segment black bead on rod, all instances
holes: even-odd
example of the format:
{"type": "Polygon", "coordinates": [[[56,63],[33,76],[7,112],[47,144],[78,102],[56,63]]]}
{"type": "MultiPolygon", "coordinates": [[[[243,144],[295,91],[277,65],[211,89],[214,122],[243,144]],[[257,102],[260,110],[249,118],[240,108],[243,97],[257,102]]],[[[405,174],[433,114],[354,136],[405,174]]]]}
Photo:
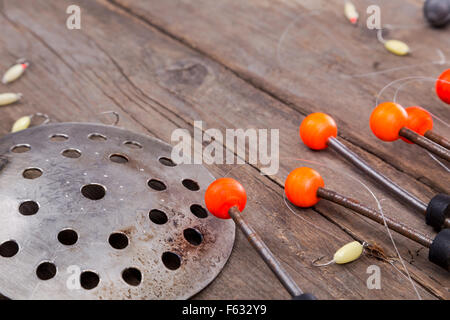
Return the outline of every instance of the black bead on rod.
{"type": "Polygon", "coordinates": [[[425,18],[429,22],[431,26],[438,28],[444,27],[446,25],[450,22],[450,0],[426,0],[423,9],[425,18]]]}

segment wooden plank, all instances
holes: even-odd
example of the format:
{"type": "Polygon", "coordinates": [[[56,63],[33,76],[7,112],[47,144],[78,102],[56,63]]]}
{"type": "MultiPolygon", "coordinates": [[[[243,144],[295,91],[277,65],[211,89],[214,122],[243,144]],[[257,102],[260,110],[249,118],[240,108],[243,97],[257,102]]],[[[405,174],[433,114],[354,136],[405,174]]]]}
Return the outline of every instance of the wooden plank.
{"type": "MultiPolygon", "coordinates": [[[[392,30],[385,36],[404,40],[412,46],[413,54],[406,58],[390,55],[376,39],[376,34],[365,27],[366,9],[374,1],[364,0],[357,2],[362,21],[356,29],[343,17],[343,2],[338,0],[328,1],[242,1],[238,0],[212,1],[207,0],[193,1],[170,0],[166,1],[126,0],[111,0],[158,28],[226,66],[238,75],[304,114],[322,110],[330,114],[338,121],[340,136],[391,164],[395,167],[439,191],[450,192],[449,178],[442,178],[447,171],[426,152],[418,147],[408,145],[402,142],[384,143],[375,138],[368,127],[370,113],[375,105],[375,98],[385,85],[403,77],[417,76],[436,77],[449,66],[431,62],[441,60],[438,50],[448,58],[450,54],[448,32],[432,30],[425,25],[422,16],[422,1],[388,0],[376,1],[381,8],[382,23],[401,26],[392,30]]],[[[413,82],[409,81],[399,95],[397,100],[406,106],[420,104],[448,123],[450,119],[448,107],[437,98],[433,91],[433,82],[413,82]]],[[[450,132],[449,126],[436,121],[436,130],[448,136],[450,132]]],[[[392,100],[396,91],[391,89],[381,96],[381,100],[392,100]]]]}
{"type": "MultiPolygon", "coordinates": [[[[59,121],[92,120],[107,104],[109,109],[122,110],[122,125],[137,131],[149,133],[170,142],[170,133],[177,127],[191,128],[192,120],[204,119],[206,127],[224,128],[241,127],[270,127],[286,130],[280,134],[280,142],[287,157],[306,153],[306,149],[293,139],[290,134],[297,125],[290,108],[249,85],[213,61],[189,49],[122,11],[105,3],[82,1],[84,28],[80,31],[70,31],[63,28],[64,18],[56,13],[64,12],[69,2],[51,3],[38,0],[25,7],[7,1],[6,14],[0,17],[5,28],[1,36],[2,42],[7,44],[0,52],[3,61],[28,53],[33,61],[33,67],[25,77],[10,87],[27,93],[23,103],[0,110],[10,124],[20,115],[37,111],[47,112],[59,121]],[[253,119],[248,119],[247,114],[254,114],[253,119]],[[5,39],[22,39],[12,42],[5,39]]],[[[366,258],[344,268],[337,266],[325,269],[312,268],[309,262],[323,253],[331,254],[340,245],[351,239],[348,233],[361,238],[382,232],[357,219],[348,221],[349,229],[338,220],[331,222],[312,210],[301,210],[302,218],[294,217],[284,205],[280,184],[288,170],[299,163],[287,163],[273,180],[261,177],[255,169],[249,166],[233,169],[230,175],[239,179],[249,189],[249,206],[246,216],[277,254],[301,286],[323,298],[416,298],[404,277],[388,265],[366,258]],[[368,290],[365,283],[367,276],[366,269],[369,264],[380,264],[383,280],[382,290],[368,290]],[[323,240],[330,236],[334,239],[331,243],[323,240]],[[359,230],[353,229],[358,224],[362,226],[359,230]],[[318,232],[317,227],[327,231],[318,232]]],[[[239,234],[235,250],[225,270],[213,284],[199,295],[200,298],[281,298],[287,295],[243,238],[239,234]]],[[[424,298],[445,297],[446,273],[435,269],[420,255],[417,265],[410,268],[421,285],[418,290],[424,298]]],[[[395,170],[391,169],[413,187],[422,188],[422,184],[395,170]]],[[[327,153],[310,158],[330,164],[334,155],[327,153]]],[[[412,244],[404,239],[397,239],[403,255],[412,244]]],[[[214,165],[211,169],[218,177],[230,170],[214,165]]],[[[10,127],[4,122],[1,127],[2,133],[6,133],[10,127]]],[[[402,215],[412,217],[404,208],[399,210],[402,215]]],[[[333,164],[331,169],[341,169],[333,164]]],[[[378,163],[386,169],[386,164],[378,163]]]]}
{"type": "MultiPolygon", "coordinates": [[[[264,127],[282,128],[280,133],[281,137],[281,159],[284,159],[285,164],[283,169],[283,163],[280,174],[275,177],[276,181],[282,184],[287,173],[293,168],[292,164],[296,162],[285,163],[288,161],[286,157],[292,157],[293,150],[298,150],[297,146],[298,142],[291,137],[296,135],[296,127],[299,121],[296,115],[278,118],[278,114],[287,114],[292,113],[285,109],[277,108],[278,104],[272,103],[267,112],[271,112],[269,110],[276,110],[275,114],[272,115],[261,121],[264,127]],[[286,128],[286,132],[282,130],[286,128]],[[286,153],[282,153],[284,149],[286,153]],[[286,171],[283,171],[284,167],[286,171]]],[[[406,175],[400,174],[388,166],[383,165],[379,160],[364,152],[364,157],[368,158],[372,164],[373,164],[383,172],[385,172],[396,181],[400,181],[407,189],[412,191],[415,195],[421,195],[424,200],[429,199],[433,193],[429,193],[430,190],[426,188],[421,184],[416,185],[409,183],[409,179],[405,179],[406,175]],[[394,179],[398,176],[398,180],[394,179]]],[[[415,216],[410,212],[406,214],[401,213],[405,212],[405,208],[395,203],[391,205],[384,205],[387,212],[397,212],[396,216],[402,221],[406,221],[411,225],[424,232],[432,235],[429,229],[424,226],[422,218],[415,216]]],[[[356,197],[365,197],[359,193],[354,194],[352,188],[354,188],[354,184],[343,181],[338,177],[344,172],[350,172],[356,175],[359,173],[352,169],[348,169],[345,163],[339,163],[335,169],[336,171],[330,174],[329,180],[337,183],[331,185],[338,189],[347,191],[347,194],[352,194],[356,197]],[[350,185],[349,191],[342,185],[350,185]]],[[[251,114],[259,115],[263,106],[261,102],[255,109],[245,105],[244,109],[251,114]]],[[[316,154],[309,159],[322,159],[327,164],[333,163],[334,158],[334,153],[325,158],[321,158],[323,155],[318,158],[316,158],[317,154],[316,154]]],[[[227,112],[224,112],[222,118],[220,119],[220,123],[225,122],[229,116],[231,109],[227,108],[227,112]]],[[[303,148],[294,154],[301,154],[302,156],[309,153],[303,148]]],[[[195,104],[198,104],[207,99],[203,96],[196,99],[195,104]]],[[[430,270],[430,274],[433,272],[440,272],[433,266],[433,271],[430,270]]],[[[376,203],[368,199],[371,204],[376,207],[376,203]]],[[[384,228],[377,227],[385,235],[384,228]]],[[[176,87],[171,84],[172,90],[177,91],[176,87]]],[[[214,97],[210,100],[210,103],[217,103],[212,99],[217,99],[214,97]]],[[[345,225],[345,218],[344,221],[340,220],[339,223],[345,225]]],[[[380,195],[385,193],[380,189],[380,195]]],[[[384,244],[389,246],[389,240],[384,244]]],[[[384,240],[388,240],[386,234],[384,240]]],[[[187,35],[188,38],[191,35],[187,35]]],[[[360,230],[358,228],[353,229],[360,230]]],[[[190,4],[185,5],[190,6],[190,4]]],[[[182,17],[177,17],[177,19],[182,17]]],[[[188,28],[184,30],[189,30],[188,28]]]]}

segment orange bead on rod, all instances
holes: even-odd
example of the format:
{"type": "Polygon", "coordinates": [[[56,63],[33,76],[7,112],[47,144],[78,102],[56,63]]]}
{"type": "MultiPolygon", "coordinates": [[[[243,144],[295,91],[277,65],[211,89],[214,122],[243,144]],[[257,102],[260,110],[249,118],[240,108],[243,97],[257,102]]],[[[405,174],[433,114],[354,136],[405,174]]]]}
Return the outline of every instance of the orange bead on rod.
{"type": "Polygon", "coordinates": [[[444,102],[448,104],[450,104],[450,69],[448,69],[442,73],[436,82],[436,86],[435,86],[438,97],[444,102]]]}
{"type": "MultiPolygon", "coordinates": [[[[357,167],[373,179],[386,188],[406,203],[413,207],[419,212],[427,217],[429,216],[427,209],[436,197],[432,199],[428,205],[396,184],[391,180],[374,169],[363,160],[356,154],[346,147],[337,137],[331,135],[325,140],[325,145],[331,148],[357,167]]],[[[301,138],[307,146],[313,149],[314,145],[310,145],[309,141],[314,140],[314,133],[321,130],[316,130],[315,126],[330,126],[336,128],[335,122],[329,120],[330,116],[310,117],[311,115],[305,118],[304,122],[307,121],[307,125],[301,124],[301,138]],[[311,121],[312,118],[316,121],[311,121]]],[[[308,193],[304,193],[308,195],[300,198],[296,193],[294,188],[292,191],[288,186],[285,191],[288,198],[295,204],[302,206],[308,206],[313,205],[318,201],[315,196],[308,193]]],[[[441,219],[445,213],[440,209],[428,210],[428,211],[433,212],[433,216],[439,216],[439,219],[426,219],[427,223],[438,229],[446,227],[450,227],[450,218],[441,219]]],[[[320,139],[324,138],[321,134],[320,139]]],[[[304,182],[303,186],[308,185],[304,182]]],[[[293,176],[296,176],[294,171],[293,176]]]]}
{"type": "Polygon", "coordinates": [[[285,182],[285,193],[289,201],[295,205],[301,207],[310,207],[316,204],[320,200],[317,196],[317,191],[319,188],[324,186],[324,182],[322,178],[319,173],[314,170],[310,168],[305,167],[301,167],[292,171],[288,176],[285,182]]]}
{"type": "Polygon", "coordinates": [[[303,300],[314,300],[316,299],[312,294],[304,293],[302,291],[282,266],[254,229],[244,220],[240,212],[244,209],[247,198],[244,187],[237,181],[231,178],[220,178],[210,184],[205,193],[205,202],[208,209],[214,216],[223,219],[227,219],[231,218],[246,236],[247,239],[284,286],[294,299],[303,300]]]}
{"type": "Polygon", "coordinates": [[[300,127],[300,136],[304,143],[310,148],[314,150],[321,150],[326,148],[328,144],[328,140],[333,137],[337,137],[337,126],[333,118],[328,115],[324,113],[314,113],[307,116],[303,121],[300,127]]]}
{"type": "Polygon", "coordinates": [[[430,113],[424,109],[418,106],[412,106],[405,109],[407,113],[408,117],[406,126],[410,129],[419,134],[424,135],[427,131],[432,130],[433,126],[433,121],[432,117],[430,113]]]}
{"type": "MultiPolygon", "coordinates": [[[[450,149],[450,141],[443,137],[432,131],[433,127],[433,121],[432,117],[430,113],[424,109],[418,106],[413,106],[405,109],[408,114],[407,128],[448,149],[450,149]]],[[[412,143],[408,139],[402,138],[405,142],[412,143]]]]}
{"type": "Polygon", "coordinates": [[[231,178],[220,178],[210,184],[205,193],[205,203],[209,211],[218,218],[225,219],[229,219],[230,217],[228,213],[229,209],[234,206],[237,206],[241,212],[242,212],[246,205],[247,197],[244,187],[237,181],[231,178]]]}
{"type": "Polygon", "coordinates": [[[394,141],[400,138],[399,133],[400,129],[407,125],[408,115],[404,108],[398,104],[391,102],[386,102],[377,106],[372,113],[370,119],[370,127],[373,133],[380,139],[384,141],[394,141]]]}
{"type": "Polygon", "coordinates": [[[410,141],[431,152],[443,159],[450,161],[450,151],[443,147],[417,133],[409,128],[408,125],[409,120],[407,111],[401,105],[391,102],[384,102],[377,106],[373,111],[370,118],[370,127],[375,136],[384,141],[395,141],[401,137],[405,138],[408,142],[410,141]]]}

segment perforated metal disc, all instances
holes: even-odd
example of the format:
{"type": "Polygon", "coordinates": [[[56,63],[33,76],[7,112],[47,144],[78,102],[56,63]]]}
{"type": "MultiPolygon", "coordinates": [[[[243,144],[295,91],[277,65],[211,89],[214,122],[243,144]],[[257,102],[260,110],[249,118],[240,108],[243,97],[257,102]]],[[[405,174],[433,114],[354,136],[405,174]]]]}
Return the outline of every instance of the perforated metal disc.
{"type": "Polygon", "coordinates": [[[0,194],[0,294],[13,299],[185,299],[200,291],[216,277],[228,259],[234,242],[235,228],[233,221],[215,218],[204,209],[204,191],[213,180],[212,175],[201,165],[176,165],[170,161],[171,146],[155,139],[110,126],[76,123],[62,123],[36,127],[0,138],[0,156],[8,161],[0,162],[0,194]]]}

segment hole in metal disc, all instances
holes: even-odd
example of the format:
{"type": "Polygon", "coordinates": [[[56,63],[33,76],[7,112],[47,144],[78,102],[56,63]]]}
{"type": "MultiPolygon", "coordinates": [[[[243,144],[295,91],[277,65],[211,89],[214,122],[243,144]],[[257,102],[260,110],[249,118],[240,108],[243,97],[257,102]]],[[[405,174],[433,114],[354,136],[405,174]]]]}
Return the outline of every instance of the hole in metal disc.
{"type": "Polygon", "coordinates": [[[52,279],[56,274],[57,270],[56,265],[50,262],[43,262],[37,267],[36,272],[37,277],[42,280],[47,280],[52,279]]]}
{"type": "Polygon", "coordinates": [[[193,180],[189,179],[184,179],[182,182],[183,186],[192,191],[198,191],[200,188],[197,182],[193,180]]]}
{"type": "Polygon", "coordinates": [[[141,283],[142,279],[142,275],[140,271],[138,269],[134,268],[126,268],[122,273],[122,277],[124,281],[128,284],[132,286],[137,286],[141,283]]]}
{"type": "Polygon", "coordinates": [[[191,244],[195,246],[197,246],[201,244],[203,240],[203,237],[201,233],[197,230],[192,228],[188,228],[183,231],[184,238],[191,244]]]}
{"type": "Polygon", "coordinates": [[[18,145],[14,145],[16,146],[12,147],[11,151],[15,153],[24,153],[30,151],[31,147],[28,145],[24,144],[20,144],[18,145]]]}
{"type": "Polygon", "coordinates": [[[13,240],[8,240],[10,241],[3,242],[0,246],[0,256],[7,258],[9,258],[14,256],[18,253],[19,249],[19,247],[17,243],[13,240]]]}
{"type": "Polygon", "coordinates": [[[37,202],[33,201],[26,201],[22,203],[21,203],[19,207],[19,212],[23,215],[28,216],[33,215],[37,213],[39,209],[39,205],[37,202]]]}
{"type": "Polygon", "coordinates": [[[109,157],[112,162],[121,164],[126,163],[129,161],[127,157],[123,155],[119,154],[113,154],[109,157]]]}
{"type": "Polygon", "coordinates": [[[142,149],[142,145],[138,142],[134,141],[125,141],[123,144],[128,147],[132,149],[142,149]]]}
{"type": "Polygon", "coordinates": [[[28,168],[30,169],[25,169],[22,174],[22,176],[26,179],[36,179],[42,176],[42,170],[38,168],[28,168]]]}
{"type": "Polygon", "coordinates": [[[89,290],[93,289],[98,286],[100,279],[97,273],[96,273],[92,271],[85,271],[81,273],[80,278],[80,284],[84,289],[89,290]]]}
{"type": "Polygon", "coordinates": [[[80,151],[76,149],[67,149],[62,152],[62,154],[63,156],[69,158],[74,158],[72,159],[79,158],[81,155],[81,151],[80,151]]]}
{"type": "Polygon", "coordinates": [[[103,135],[99,133],[92,133],[88,135],[88,138],[93,141],[105,141],[107,140],[106,136],[103,135]]]}
{"type": "Polygon", "coordinates": [[[150,181],[149,179],[148,186],[151,188],[157,191],[162,191],[166,189],[166,185],[162,182],[158,180],[154,179],[151,179],[150,181]]]}
{"type": "Polygon", "coordinates": [[[55,134],[51,136],[50,137],[50,141],[55,142],[60,142],[68,140],[68,136],[64,134],[55,134]]]}
{"type": "Polygon", "coordinates": [[[109,236],[109,240],[108,240],[111,246],[116,249],[123,249],[127,247],[129,243],[128,237],[123,233],[113,233],[109,236]]]}
{"type": "Polygon", "coordinates": [[[82,187],[81,190],[82,195],[87,198],[93,200],[98,200],[102,199],[105,195],[106,194],[106,190],[104,186],[97,184],[89,184],[82,187]]]}
{"type": "Polygon", "coordinates": [[[164,252],[162,256],[162,261],[163,263],[166,267],[167,268],[171,270],[175,270],[179,268],[181,264],[181,259],[177,254],[170,252],[164,252]]]}
{"type": "Polygon", "coordinates": [[[165,166],[173,167],[177,165],[173,162],[173,160],[172,159],[165,157],[161,157],[160,159],[159,157],[159,162],[165,166]]]}
{"type": "Polygon", "coordinates": [[[168,219],[167,215],[162,211],[157,209],[154,209],[149,212],[149,217],[152,222],[159,225],[167,223],[168,219]]]}
{"type": "Polygon", "coordinates": [[[59,242],[65,245],[70,246],[68,245],[73,245],[77,242],[78,238],[78,234],[73,230],[71,229],[67,229],[63,230],[58,233],[58,238],[59,242]]]}
{"type": "Polygon", "coordinates": [[[197,204],[194,204],[190,206],[190,209],[193,214],[199,218],[207,218],[208,214],[206,210],[201,206],[197,204]]]}

